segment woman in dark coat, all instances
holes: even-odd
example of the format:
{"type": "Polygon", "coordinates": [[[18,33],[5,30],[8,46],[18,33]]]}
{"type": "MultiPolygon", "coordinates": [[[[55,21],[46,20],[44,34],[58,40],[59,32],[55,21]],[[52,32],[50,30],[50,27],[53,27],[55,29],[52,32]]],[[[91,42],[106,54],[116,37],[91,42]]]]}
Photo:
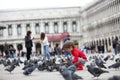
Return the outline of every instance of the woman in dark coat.
{"type": "Polygon", "coordinates": [[[30,56],[32,53],[32,49],[33,45],[31,37],[31,31],[27,31],[27,35],[25,37],[25,45],[27,52],[27,56],[26,54],[27,60],[30,60],[30,56]]]}

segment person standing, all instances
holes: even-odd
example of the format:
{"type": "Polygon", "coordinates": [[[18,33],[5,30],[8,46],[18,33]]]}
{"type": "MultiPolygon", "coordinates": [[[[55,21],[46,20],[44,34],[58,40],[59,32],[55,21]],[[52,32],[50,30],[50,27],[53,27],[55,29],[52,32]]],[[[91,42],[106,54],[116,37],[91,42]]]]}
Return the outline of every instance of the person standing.
{"type": "Polygon", "coordinates": [[[10,58],[14,58],[15,56],[15,51],[16,51],[13,46],[10,46],[9,53],[10,51],[10,58]]]}
{"type": "Polygon", "coordinates": [[[64,41],[64,44],[65,42],[70,40],[70,35],[68,33],[67,37],[65,37],[63,41],[64,41]]]}
{"type": "Polygon", "coordinates": [[[58,43],[56,43],[56,45],[54,49],[56,55],[60,56],[62,53],[62,49],[60,48],[58,43]]]}
{"type": "Polygon", "coordinates": [[[45,34],[45,33],[42,32],[40,35],[40,42],[42,46],[41,50],[42,52],[43,57],[44,55],[44,59],[46,59],[47,56],[48,61],[50,59],[49,48],[49,44],[48,39],[45,34]]]}
{"type": "Polygon", "coordinates": [[[50,44],[49,46],[49,52],[50,56],[54,56],[54,49],[50,44]]]}
{"type": "Polygon", "coordinates": [[[5,42],[4,48],[5,54],[5,58],[9,58],[10,57],[9,50],[9,45],[6,43],[5,42]]]}
{"type": "Polygon", "coordinates": [[[33,45],[31,37],[31,33],[33,33],[31,31],[27,31],[27,35],[25,37],[25,45],[27,52],[26,56],[28,61],[29,59],[30,61],[30,56],[32,53],[32,49],[33,45]]]}
{"type": "Polygon", "coordinates": [[[104,44],[102,44],[101,46],[102,50],[103,55],[105,51],[104,48],[104,44]]]}
{"type": "Polygon", "coordinates": [[[118,46],[117,48],[118,43],[118,39],[114,39],[112,42],[113,47],[115,55],[117,55],[118,51],[118,46]]]}

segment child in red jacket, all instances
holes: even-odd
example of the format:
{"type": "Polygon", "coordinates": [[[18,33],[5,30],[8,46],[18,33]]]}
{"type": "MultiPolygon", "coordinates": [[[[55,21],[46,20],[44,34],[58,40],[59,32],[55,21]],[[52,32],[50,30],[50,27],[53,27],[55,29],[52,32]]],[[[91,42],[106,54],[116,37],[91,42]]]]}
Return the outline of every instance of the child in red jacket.
{"type": "Polygon", "coordinates": [[[64,49],[72,54],[74,58],[72,61],[72,63],[75,63],[79,61],[78,65],[77,66],[77,70],[83,70],[82,61],[86,61],[87,59],[86,55],[81,51],[79,50],[75,47],[74,46],[74,42],[68,41],[63,45],[63,47],[64,49]]]}

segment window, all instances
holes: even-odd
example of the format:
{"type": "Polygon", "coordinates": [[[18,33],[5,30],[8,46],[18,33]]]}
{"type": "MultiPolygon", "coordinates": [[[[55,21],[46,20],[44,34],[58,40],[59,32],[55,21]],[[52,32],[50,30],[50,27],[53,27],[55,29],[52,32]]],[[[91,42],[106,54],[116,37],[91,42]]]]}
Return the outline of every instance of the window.
{"type": "Polygon", "coordinates": [[[67,32],[68,26],[67,27],[67,22],[63,22],[63,32],[67,32]]]}
{"type": "Polygon", "coordinates": [[[30,30],[31,28],[30,29],[30,24],[26,24],[26,32],[30,30]]]}
{"type": "Polygon", "coordinates": [[[21,26],[21,24],[18,24],[17,27],[17,35],[21,35],[22,31],[21,26]]]}
{"type": "Polygon", "coordinates": [[[39,34],[40,32],[40,28],[39,23],[36,23],[35,26],[35,30],[36,34],[39,34]]]}
{"type": "Polygon", "coordinates": [[[11,36],[12,36],[12,25],[8,25],[8,35],[11,36]]]}
{"type": "Polygon", "coordinates": [[[54,32],[57,33],[58,33],[58,23],[56,22],[54,22],[54,32]]]}
{"type": "Polygon", "coordinates": [[[49,33],[49,23],[45,23],[45,33],[49,33]]]}
{"type": "Polygon", "coordinates": [[[76,21],[73,21],[72,24],[72,31],[75,32],[77,31],[77,25],[76,21]]]}
{"type": "Polygon", "coordinates": [[[0,29],[0,36],[3,36],[3,29],[0,29]]]}

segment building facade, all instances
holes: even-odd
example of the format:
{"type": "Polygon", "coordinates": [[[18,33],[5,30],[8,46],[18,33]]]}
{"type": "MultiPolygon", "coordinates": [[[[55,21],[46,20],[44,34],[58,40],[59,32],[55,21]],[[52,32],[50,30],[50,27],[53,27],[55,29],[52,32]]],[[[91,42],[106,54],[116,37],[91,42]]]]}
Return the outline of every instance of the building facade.
{"type": "Polygon", "coordinates": [[[120,0],[97,0],[95,1],[84,8],[82,10],[81,15],[82,13],[81,22],[82,20],[81,25],[83,33],[83,38],[82,42],[85,43],[90,46],[91,45],[95,45],[96,47],[101,44],[103,44],[106,52],[107,51],[108,51],[109,46],[112,44],[113,37],[114,38],[120,39],[120,0]]]}
{"type": "Polygon", "coordinates": [[[63,44],[63,38],[67,36],[69,33],[71,40],[74,40],[80,42],[80,38],[78,37],[82,36],[80,34],[81,29],[80,28],[80,12],[81,8],[79,7],[71,7],[67,8],[61,8],[45,9],[23,10],[5,11],[0,11],[0,25],[2,25],[6,27],[7,28],[3,30],[2,28],[0,31],[0,45],[4,45],[6,43],[13,46],[16,50],[18,45],[22,45],[23,47],[23,51],[26,51],[25,46],[24,38],[26,34],[27,31],[30,30],[32,31],[32,37],[34,37],[33,44],[33,51],[37,50],[36,49],[36,44],[39,43],[38,39],[39,41],[40,34],[41,32],[45,32],[47,35],[49,39],[50,44],[53,45],[56,43],[60,43],[61,47],[63,44]]]}

